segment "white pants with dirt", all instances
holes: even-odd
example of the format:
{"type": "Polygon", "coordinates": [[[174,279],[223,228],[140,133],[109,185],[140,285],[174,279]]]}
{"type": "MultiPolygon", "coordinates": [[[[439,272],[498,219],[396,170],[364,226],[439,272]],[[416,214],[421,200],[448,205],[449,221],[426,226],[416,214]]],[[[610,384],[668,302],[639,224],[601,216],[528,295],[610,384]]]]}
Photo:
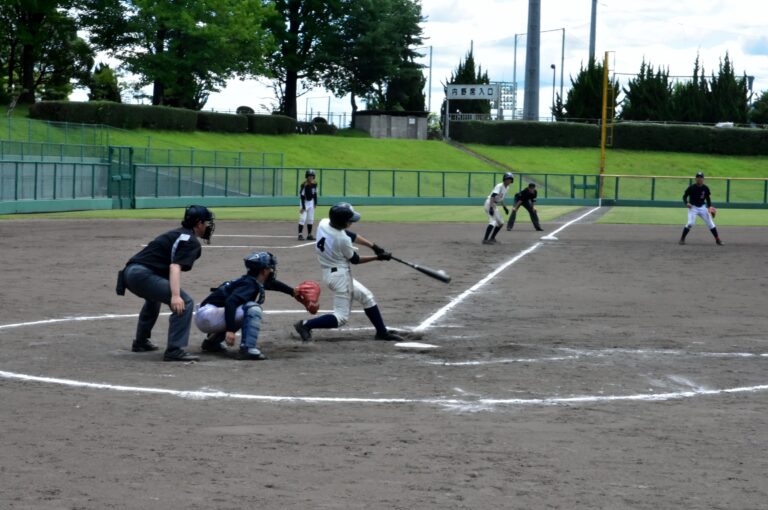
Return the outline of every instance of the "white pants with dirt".
{"type": "Polygon", "coordinates": [[[500,211],[501,207],[499,204],[492,204],[490,198],[487,198],[484,204],[484,209],[489,218],[489,225],[496,227],[500,227],[504,225],[504,219],[500,211]],[[491,212],[491,207],[493,208],[493,212],[491,212]]]}
{"type": "Polygon", "coordinates": [[[311,200],[309,201],[305,201],[305,207],[304,212],[300,212],[298,224],[303,226],[304,224],[312,225],[314,224],[315,200],[311,200]]]}
{"type": "Polygon", "coordinates": [[[716,227],[715,223],[714,223],[707,207],[705,206],[691,206],[688,211],[688,221],[685,228],[691,229],[695,225],[696,217],[700,216],[707,225],[710,230],[716,227]]]}
{"type": "Polygon", "coordinates": [[[336,318],[338,322],[338,326],[342,326],[348,321],[351,310],[352,301],[360,302],[365,310],[366,309],[377,306],[372,292],[359,282],[353,278],[349,269],[343,268],[335,268],[335,271],[326,267],[323,271],[323,281],[334,294],[334,309],[333,314],[336,318]]]}

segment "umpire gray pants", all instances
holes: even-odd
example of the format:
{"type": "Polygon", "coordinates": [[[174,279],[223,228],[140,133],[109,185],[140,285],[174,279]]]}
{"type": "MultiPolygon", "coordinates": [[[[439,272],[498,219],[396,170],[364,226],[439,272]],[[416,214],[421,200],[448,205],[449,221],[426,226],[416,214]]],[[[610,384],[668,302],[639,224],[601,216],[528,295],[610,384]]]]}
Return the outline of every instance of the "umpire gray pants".
{"type": "MultiPolygon", "coordinates": [[[[126,287],[134,294],[146,300],[140,312],[136,332],[135,341],[140,342],[149,339],[153,328],[159,315],[162,304],[170,305],[171,297],[170,280],[157,275],[151,269],[139,264],[129,264],[124,271],[124,279],[126,287]]],[[[169,323],[167,346],[168,351],[185,348],[188,344],[194,305],[193,299],[181,289],[180,295],[185,305],[185,311],[180,315],[171,312],[169,323]]]]}

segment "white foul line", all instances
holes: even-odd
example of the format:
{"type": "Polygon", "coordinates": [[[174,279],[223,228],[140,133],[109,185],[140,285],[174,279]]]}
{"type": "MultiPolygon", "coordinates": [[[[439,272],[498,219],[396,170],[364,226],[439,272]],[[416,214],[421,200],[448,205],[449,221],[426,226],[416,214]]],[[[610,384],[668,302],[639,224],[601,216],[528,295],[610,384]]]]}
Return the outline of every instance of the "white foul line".
{"type": "Polygon", "coordinates": [[[6,379],[92,389],[99,389],[123,392],[166,395],[191,399],[229,399],[271,402],[302,403],[346,403],[369,404],[421,404],[463,408],[482,407],[499,405],[518,406],[593,403],[632,401],[662,401],[695,397],[742,393],[750,393],[768,390],[768,385],[761,385],[723,389],[703,389],[699,388],[686,391],[651,394],[579,396],[567,397],[553,397],[522,399],[504,399],[482,398],[476,399],[412,398],[325,397],[262,395],[222,392],[223,391],[175,390],[163,388],[140,387],[88,382],[67,379],[43,377],[0,371],[0,378],[6,379]]]}
{"type": "MultiPolygon", "coordinates": [[[[422,331],[427,329],[444,315],[485,284],[504,270],[540,247],[543,243],[540,241],[533,245],[502,264],[474,285],[462,293],[436,312],[426,319],[413,330],[415,331],[422,331]]],[[[591,214],[601,208],[597,207],[574,219],[568,222],[547,236],[540,238],[546,240],[556,239],[554,235],[591,214]]]]}

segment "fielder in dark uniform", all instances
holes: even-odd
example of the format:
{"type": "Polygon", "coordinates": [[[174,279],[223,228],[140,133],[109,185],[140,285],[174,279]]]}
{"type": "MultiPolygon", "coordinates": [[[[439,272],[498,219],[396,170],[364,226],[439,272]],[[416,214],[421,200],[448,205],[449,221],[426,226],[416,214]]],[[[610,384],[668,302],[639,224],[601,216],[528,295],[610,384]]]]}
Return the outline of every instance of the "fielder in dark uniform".
{"type": "Polygon", "coordinates": [[[719,237],[717,229],[712,219],[716,211],[711,202],[711,193],[708,187],[704,183],[704,173],[698,172],[695,177],[695,183],[689,186],[684,193],[683,200],[688,210],[688,221],[684,228],[680,239],[679,244],[685,244],[686,237],[695,224],[696,216],[701,217],[707,225],[715,239],[716,245],[724,245],[719,237]]]}
{"type": "Polygon", "coordinates": [[[129,260],[123,272],[123,281],[127,290],[146,300],[139,316],[136,335],[131,348],[135,352],[155,351],[159,348],[150,340],[152,329],[158,317],[163,303],[169,305],[172,311],[169,324],[167,347],[163,359],[167,361],[197,361],[198,357],[185,351],[189,337],[194,305],[192,298],[181,289],[181,273],[192,269],[193,264],[201,255],[201,247],[198,237],[209,243],[215,227],[213,213],[203,206],[192,205],[186,209],[181,227],[160,235],[129,260]]]}
{"type": "Polygon", "coordinates": [[[303,233],[303,228],[306,223],[307,229],[307,240],[316,240],[312,234],[314,219],[314,214],[317,204],[317,191],[316,172],[310,169],[305,172],[305,181],[301,184],[299,192],[300,202],[300,214],[298,226],[298,240],[304,240],[303,233]]]}
{"type": "Polygon", "coordinates": [[[515,194],[514,199],[515,200],[512,211],[509,217],[507,227],[507,231],[511,231],[513,229],[516,218],[517,210],[522,206],[527,210],[536,231],[544,231],[541,227],[537,211],[534,205],[537,199],[536,183],[529,183],[528,187],[515,194]]]}

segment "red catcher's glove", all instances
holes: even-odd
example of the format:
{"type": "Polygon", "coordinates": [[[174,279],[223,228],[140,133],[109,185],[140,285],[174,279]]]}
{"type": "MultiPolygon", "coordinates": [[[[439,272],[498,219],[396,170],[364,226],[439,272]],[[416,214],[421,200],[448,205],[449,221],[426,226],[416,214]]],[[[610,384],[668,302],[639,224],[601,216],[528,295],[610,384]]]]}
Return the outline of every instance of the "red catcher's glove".
{"type": "Polygon", "coordinates": [[[714,206],[710,206],[709,208],[709,212],[710,214],[713,218],[715,217],[717,213],[717,209],[714,206]]]}
{"type": "Polygon", "coordinates": [[[294,289],[295,293],[295,299],[301,303],[306,308],[308,312],[314,315],[319,311],[319,299],[321,291],[320,285],[314,281],[308,280],[302,282],[294,289]]]}

